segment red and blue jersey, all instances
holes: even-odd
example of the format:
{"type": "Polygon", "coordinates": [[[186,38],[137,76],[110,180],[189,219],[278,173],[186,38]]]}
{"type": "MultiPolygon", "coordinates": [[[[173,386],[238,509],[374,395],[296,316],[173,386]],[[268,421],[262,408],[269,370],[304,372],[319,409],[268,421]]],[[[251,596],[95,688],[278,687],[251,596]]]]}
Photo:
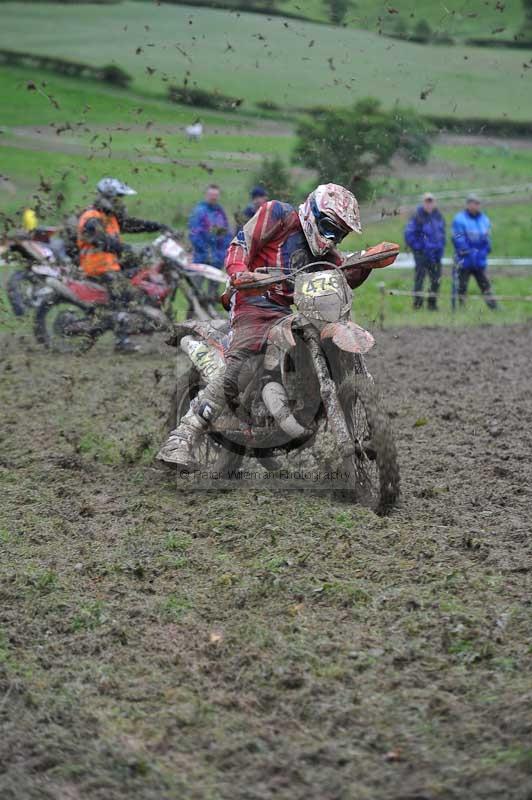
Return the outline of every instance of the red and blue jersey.
{"type": "MultiPolygon", "coordinates": [[[[227,274],[231,277],[237,273],[246,271],[253,272],[259,268],[278,269],[285,275],[290,275],[296,270],[317,260],[328,260],[332,266],[342,263],[341,256],[335,251],[324,258],[317,259],[312,253],[305,238],[297,212],[291,205],[277,201],[269,201],[261,206],[257,212],[245,225],[232,241],[227,253],[225,264],[227,274]]],[[[233,299],[233,310],[237,313],[241,306],[254,306],[278,311],[280,306],[289,307],[293,300],[293,288],[290,282],[284,281],[270,288],[265,294],[251,297],[243,292],[236,292],[233,299]]]]}

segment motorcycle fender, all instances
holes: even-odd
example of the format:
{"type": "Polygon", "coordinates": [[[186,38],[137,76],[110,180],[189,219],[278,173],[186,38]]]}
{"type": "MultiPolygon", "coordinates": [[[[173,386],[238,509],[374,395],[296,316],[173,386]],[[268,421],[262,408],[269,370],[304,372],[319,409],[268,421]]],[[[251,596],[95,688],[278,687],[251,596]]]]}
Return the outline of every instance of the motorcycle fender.
{"type": "MultiPolygon", "coordinates": [[[[225,329],[225,325],[223,325],[223,329],[219,329],[215,320],[208,321],[194,320],[187,321],[174,324],[173,335],[165,342],[171,346],[178,346],[184,336],[191,334],[195,334],[212,346],[221,353],[223,353],[223,342],[228,330],[225,329]]],[[[226,321],[218,321],[224,323],[226,321]]]]}
{"type": "Polygon", "coordinates": [[[48,277],[45,281],[46,285],[54,291],[56,295],[63,297],[75,305],[85,310],[90,307],[90,304],[85,303],[78,298],[74,293],[70,291],[64,283],[56,278],[48,277]]]}
{"type": "Polygon", "coordinates": [[[182,338],[180,344],[181,350],[187,355],[206,381],[210,381],[225,369],[225,365],[223,357],[216,349],[205,342],[194,338],[189,335],[182,338]]]}
{"type": "Polygon", "coordinates": [[[60,277],[60,269],[56,268],[43,264],[36,264],[31,267],[33,273],[41,277],[51,277],[56,278],[60,277]]]}
{"type": "Polygon", "coordinates": [[[226,284],[227,280],[227,277],[223,271],[209,265],[200,263],[188,263],[185,269],[186,273],[195,277],[201,277],[220,284],[226,284]]]}
{"type": "Polygon", "coordinates": [[[284,350],[295,347],[296,343],[292,330],[292,326],[295,316],[292,314],[283,319],[272,326],[268,334],[268,341],[275,345],[282,350],[284,350]]]}
{"type": "Polygon", "coordinates": [[[372,335],[367,331],[353,322],[349,320],[344,322],[336,322],[325,325],[321,332],[321,339],[332,338],[333,343],[340,349],[349,352],[360,354],[365,354],[374,346],[375,341],[372,335]]]}
{"type": "Polygon", "coordinates": [[[18,244],[30,257],[37,261],[42,261],[43,259],[53,261],[54,257],[52,249],[49,245],[30,241],[23,241],[18,244]]]}

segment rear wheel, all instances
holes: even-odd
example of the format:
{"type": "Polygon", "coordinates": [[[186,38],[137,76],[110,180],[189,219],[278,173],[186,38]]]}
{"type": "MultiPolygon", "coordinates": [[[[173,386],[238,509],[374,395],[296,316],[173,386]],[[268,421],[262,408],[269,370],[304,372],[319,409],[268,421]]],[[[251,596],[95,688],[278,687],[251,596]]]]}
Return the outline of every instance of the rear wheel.
{"type": "Polygon", "coordinates": [[[34,330],[37,341],[53,352],[66,353],[84,353],[94,344],[95,338],[92,321],[87,312],[66,301],[59,300],[53,303],[44,303],[37,308],[35,317],[34,330]]]}
{"type": "Polygon", "coordinates": [[[35,299],[36,285],[30,270],[18,270],[10,275],[7,282],[7,295],[13,310],[16,316],[23,316],[34,307],[35,299]]]}
{"type": "Polygon", "coordinates": [[[344,469],[348,474],[347,480],[357,501],[382,515],[389,513],[397,504],[399,497],[400,480],[396,449],[389,419],[381,404],[374,383],[370,377],[363,375],[350,375],[341,384],[338,395],[348,429],[355,447],[355,453],[344,460],[344,469]]]}

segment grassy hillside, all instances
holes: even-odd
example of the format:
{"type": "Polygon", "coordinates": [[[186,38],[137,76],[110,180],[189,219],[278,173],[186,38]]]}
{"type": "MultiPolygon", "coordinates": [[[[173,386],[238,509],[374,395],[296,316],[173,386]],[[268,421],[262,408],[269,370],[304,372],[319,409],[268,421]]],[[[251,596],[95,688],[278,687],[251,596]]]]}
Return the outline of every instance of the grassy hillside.
{"type": "Polygon", "coordinates": [[[118,174],[137,188],[140,194],[130,202],[131,211],[171,222],[183,217],[201,194],[207,182],[214,179],[223,186],[225,203],[233,210],[245,204],[252,174],[265,154],[278,153],[288,159],[293,140],[285,128],[269,122],[213,113],[201,114],[207,130],[200,144],[187,143],[181,127],[194,120],[196,111],[131,93],[122,93],[97,84],[46,75],[41,76],[45,84],[42,92],[28,91],[26,87],[31,75],[30,70],[0,69],[0,94],[4,100],[0,133],[1,180],[0,185],[0,211],[16,215],[25,204],[34,204],[36,193],[48,208],[46,218],[50,221],[60,218],[62,211],[87,202],[92,196],[94,185],[103,174],[118,174]],[[65,196],[64,208],[56,208],[55,199],[58,192],[65,196]],[[40,191],[41,175],[52,191],[40,191]],[[47,97],[58,103],[58,109],[47,97]]]}
{"type": "MultiPolygon", "coordinates": [[[[130,202],[131,211],[180,224],[208,181],[217,180],[223,187],[225,204],[232,213],[245,202],[252,176],[264,155],[279,154],[288,162],[294,142],[290,126],[231,114],[202,114],[206,124],[206,135],[200,144],[187,143],[180,127],[195,118],[195,111],[127,92],[123,93],[102,86],[54,76],[42,76],[46,84],[42,94],[25,89],[31,72],[5,69],[0,71],[0,92],[5,101],[0,147],[3,179],[0,183],[0,211],[17,216],[23,206],[34,203],[35,194],[46,204],[43,218],[50,222],[60,219],[62,212],[90,200],[95,183],[104,174],[117,174],[134,185],[140,194],[130,202]],[[58,192],[66,197],[62,207],[55,206],[58,192]],[[40,191],[41,175],[50,191],[40,191]],[[59,110],[47,98],[46,93],[57,101],[59,110]]],[[[427,187],[435,191],[521,184],[532,180],[532,149],[475,145],[438,144],[426,168],[413,170],[404,169],[383,175],[376,183],[379,196],[390,196],[383,206],[391,210],[403,194],[413,198],[427,187]]],[[[523,201],[516,205],[488,208],[494,224],[495,255],[527,256],[532,252],[532,211],[523,201]]],[[[363,238],[348,243],[355,248],[384,238],[401,241],[405,218],[400,216],[365,225],[363,238]]],[[[313,181],[309,176],[295,175],[301,196],[313,181]]],[[[447,215],[461,203],[461,197],[448,207],[447,215]]],[[[371,218],[371,209],[363,209],[366,220],[371,218]]]]}
{"type": "Polygon", "coordinates": [[[191,83],[244,98],[248,104],[271,99],[282,105],[309,106],[320,104],[342,105],[369,94],[380,97],[389,107],[398,101],[428,113],[521,118],[529,118],[532,95],[530,71],[523,69],[523,52],[450,47],[429,47],[391,40],[373,33],[246,14],[179,6],[124,3],[105,7],[3,3],[0,45],[100,64],[115,61],[134,76],[134,88],[155,93],[164,92],[171,81],[181,82],[188,71],[191,83]]]}
{"type": "MultiPolygon", "coordinates": [[[[482,3],[460,0],[448,0],[448,2],[435,2],[431,0],[398,0],[398,2],[384,2],[377,0],[356,0],[346,15],[344,22],[345,26],[375,31],[394,32],[398,24],[405,25],[410,32],[420,20],[427,21],[434,32],[446,33],[454,38],[476,37],[511,38],[520,28],[523,16],[521,0],[508,0],[504,3],[498,3],[494,0],[482,3]]],[[[323,0],[279,0],[277,7],[278,11],[301,16],[313,21],[329,23],[328,10],[323,0]]],[[[231,0],[217,0],[217,4],[231,6],[231,0]]]]}

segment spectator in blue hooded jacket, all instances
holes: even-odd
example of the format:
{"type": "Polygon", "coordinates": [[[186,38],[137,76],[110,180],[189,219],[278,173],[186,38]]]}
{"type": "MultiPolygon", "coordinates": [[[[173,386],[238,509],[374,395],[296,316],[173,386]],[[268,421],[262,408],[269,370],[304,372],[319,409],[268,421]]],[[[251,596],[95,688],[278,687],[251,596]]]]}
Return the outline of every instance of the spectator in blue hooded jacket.
{"type": "Polygon", "coordinates": [[[191,212],[189,219],[189,237],[194,249],[194,260],[199,263],[206,263],[222,270],[227,248],[232,238],[232,234],[226,213],[219,202],[220,196],[220,187],[214,184],[207,186],[204,200],[200,201],[191,212]]]}
{"type": "MultiPolygon", "coordinates": [[[[219,269],[223,269],[224,261],[227,248],[232,239],[232,233],[225,210],[219,202],[220,196],[220,187],[215,184],[211,184],[206,189],[205,198],[197,204],[190,214],[188,225],[189,238],[193,247],[193,258],[195,262],[208,264],[219,269]]],[[[215,282],[209,282],[209,292],[213,297],[216,293],[218,287],[215,282]]]]}
{"type": "MultiPolygon", "coordinates": [[[[406,243],[413,252],[415,264],[414,292],[423,292],[424,278],[428,276],[430,283],[430,294],[427,305],[430,310],[437,310],[437,300],[441,278],[441,261],[446,243],[445,228],[445,221],[436,204],[434,196],[430,193],[424,193],[423,201],[407,223],[404,234],[406,243]]],[[[414,293],[413,304],[415,309],[421,308],[423,304],[423,297],[414,293]]]]}
{"type": "Polygon", "coordinates": [[[481,211],[481,201],[475,194],[469,194],[466,200],[466,207],[454,217],[452,225],[452,238],[455,251],[455,259],[458,269],[458,296],[460,304],[464,305],[470,276],[474,277],[482,293],[489,308],[494,309],[498,306],[491,293],[491,285],[487,275],[487,269],[488,255],[491,251],[491,224],[487,215],[481,211]]]}

